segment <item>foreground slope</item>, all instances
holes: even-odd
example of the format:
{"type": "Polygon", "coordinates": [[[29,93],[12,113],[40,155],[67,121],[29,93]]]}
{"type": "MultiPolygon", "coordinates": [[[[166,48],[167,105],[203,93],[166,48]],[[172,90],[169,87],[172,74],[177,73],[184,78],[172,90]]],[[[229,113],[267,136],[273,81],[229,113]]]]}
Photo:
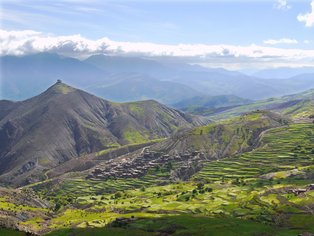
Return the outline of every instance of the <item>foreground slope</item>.
{"type": "MultiPolygon", "coordinates": [[[[314,189],[309,187],[313,181],[314,159],[313,144],[314,124],[291,124],[290,125],[269,129],[261,135],[259,146],[248,152],[218,161],[205,162],[201,171],[193,175],[188,181],[154,186],[145,185],[136,189],[132,188],[123,189],[121,178],[104,181],[99,181],[99,185],[109,181],[112,187],[117,189],[113,192],[91,193],[91,187],[85,184],[89,181],[62,186],[62,191],[36,190],[44,197],[49,198],[64,199],[62,202],[58,201],[59,207],[47,225],[40,217],[35,221],[27,219],[22,222],[31,228],[35,226],[45,230],[44,232],[58,230],[49,235],[90,235],[94,234],[107,235],[127,235],[131,232],[135,235],[272,235],[310,235],[314,233],[313,223],[314,197],[314,189]]],[[[161,169],[146,174],[160,175],[161,169]]],[[[127,179],[128,184],[136,183],[136,179],[127,179]]],[[[104,190],[108,189],[110,185],[101,185],[104,190]]],[[[97,187],[94,181],[93,189],[97,187]]]]}
{"type": "Polygon", "coordinates": [[[129,103],[114,103],[101,99],[82,91],[78,90],[60,82],[58,82],[40,95],[22,102],[1,102],[0,107],[1,114],[0,127],[0,136],[2,141],[0,145],[0,180],[4,183],[15,184],[19,185],[40,180],[45,177],[43,171],[56,166],[71,159],[82,155],[131,143],[139,143],[168,136],[179,128],[202,124],[202,120],[169,108],[154,101],[148,101],[129,103]]]}

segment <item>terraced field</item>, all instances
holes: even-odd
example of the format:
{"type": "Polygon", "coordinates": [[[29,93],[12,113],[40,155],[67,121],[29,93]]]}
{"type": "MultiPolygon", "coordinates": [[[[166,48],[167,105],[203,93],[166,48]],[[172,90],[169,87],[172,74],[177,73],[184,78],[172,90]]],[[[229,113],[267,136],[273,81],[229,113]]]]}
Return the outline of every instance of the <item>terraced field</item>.
{"type": "Polygon", "coordinates": [[[200,179],[204,179],[210,181],[217,181],[223,179],[234,179],[238,178],[255,180],[264,174],[268,174],[268,179],[272,176],[273,179],[277,179],[284,178],[292,172],[301,174],[300,173],[314,166],[314,125],[310,124],[295,124],[282,128],[271,129],[264,134],[262,140],[261,147],[255,150],[248,152],[236,157],[232,157],[209,163],[193,178],[200,179]]]}
{"type": "Polygon", "coordinates": [[[34,190],[41,193],[41,195],[48,196],[54,198],[59,198],[61,195],[66,198],[69,197],[86,196],[98,194],[104,194],[113,193],[117,191],[121,191],[129,189],[136,189],[145,186],[159,185],[165,182],[169,182],[169,178],[170,172],[162,168],[159,170],[151,169],[146,175],[140,178],[119,178],[100,181],[98,180],[92,180],[83,178],[80,176],[75,176],[75,174],[71,177],[65,179],[58,183],[56,183],[52,180],[49,181],[42,184],[34,185],[31,186],[34,190]],[[50,191],[52,187],[54,191],[50,191]]]}

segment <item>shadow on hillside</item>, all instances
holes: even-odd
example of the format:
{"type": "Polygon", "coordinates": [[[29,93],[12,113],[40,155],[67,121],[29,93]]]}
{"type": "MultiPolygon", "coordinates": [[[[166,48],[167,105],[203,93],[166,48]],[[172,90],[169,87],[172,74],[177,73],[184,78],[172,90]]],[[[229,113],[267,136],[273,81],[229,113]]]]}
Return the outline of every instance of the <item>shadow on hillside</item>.
{"type": "Polygon", "coordinates": [[[148,235],[161,236],[175,235],[184,236],[204,236],[209,235],[213,236],[217,235],[239,236],[237,235],[247,236],[251,235],[258,236],[258,235],[262,236],[281,235],[284,233],[295,235],[302,233],[302,230],[290,230],[247,220],[233,218],[219,217],[214,218],[198,216],[184,215],[177,216],[169,216],[153,218],[118,218],[108,226],[101,228],[65,229],[49,233],[47,236],[125,236],[150,236],[148,235]]]}

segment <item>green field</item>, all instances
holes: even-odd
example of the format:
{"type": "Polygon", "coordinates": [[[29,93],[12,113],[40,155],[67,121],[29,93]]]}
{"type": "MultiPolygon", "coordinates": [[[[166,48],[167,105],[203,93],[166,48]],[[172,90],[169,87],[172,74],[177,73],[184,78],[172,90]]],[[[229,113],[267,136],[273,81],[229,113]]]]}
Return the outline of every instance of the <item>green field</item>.
{"type": "MultiPolygon", "coordinates": [[[[45,227],[45,232],[52,232],[48,235],[163,235],[201,235],[296,235],[308,232],[314,233],[314,191],[308,191],[304,194],[296,195],[291,192],[292,189],[305,188],[309,184],[314,182],[314,124],[292,124],[290,125],[271,129],[262,134],[259,147],[243,154],[205,163],[201,171],[193,175],[190,181],[166,182],[169,172],[152,170],[141,178],[108,180],[87,180],[80,178],[68,178],[58,185],[43,185],[34,189],[44,198],[49,199],[59,206],[49,212],[53,214],[48,222],[40,218],[25,220],[22,224],[36,230],[45,227]],[[121,218],[129,219],[127,224],[121,225],[113,223],[116,219],[121,218]]],[[[5,205],[3,199],[2,205],[21,211],[25,209],[5,205]]]]}

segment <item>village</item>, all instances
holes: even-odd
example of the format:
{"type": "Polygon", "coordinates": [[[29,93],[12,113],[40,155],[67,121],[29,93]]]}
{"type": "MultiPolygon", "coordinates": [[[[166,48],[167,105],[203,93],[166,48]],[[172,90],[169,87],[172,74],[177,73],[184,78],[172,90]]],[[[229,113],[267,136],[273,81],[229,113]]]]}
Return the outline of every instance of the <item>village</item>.
{"type": "Polygon", "coordinates": [[[204,153],[197,151],[187,152],[180,154],[172,155],[164,154],[160,152],[151,151],[148,147],[145,147],[140,154],[135,157],[127,157],[123,159],[118,162],[113,159],[108,161],[103,164],[97,166],[86,178],[93,179],[126,178],[138,178],[145,175],[149,169],[157,168],[166,164],[172,162],[176,163],[176,170],[172,171],[172,175],[177,178],[181,176],[185,178],[187,172],[194,169],[200,169],[200,163],[206,159],[204,153]]]}

